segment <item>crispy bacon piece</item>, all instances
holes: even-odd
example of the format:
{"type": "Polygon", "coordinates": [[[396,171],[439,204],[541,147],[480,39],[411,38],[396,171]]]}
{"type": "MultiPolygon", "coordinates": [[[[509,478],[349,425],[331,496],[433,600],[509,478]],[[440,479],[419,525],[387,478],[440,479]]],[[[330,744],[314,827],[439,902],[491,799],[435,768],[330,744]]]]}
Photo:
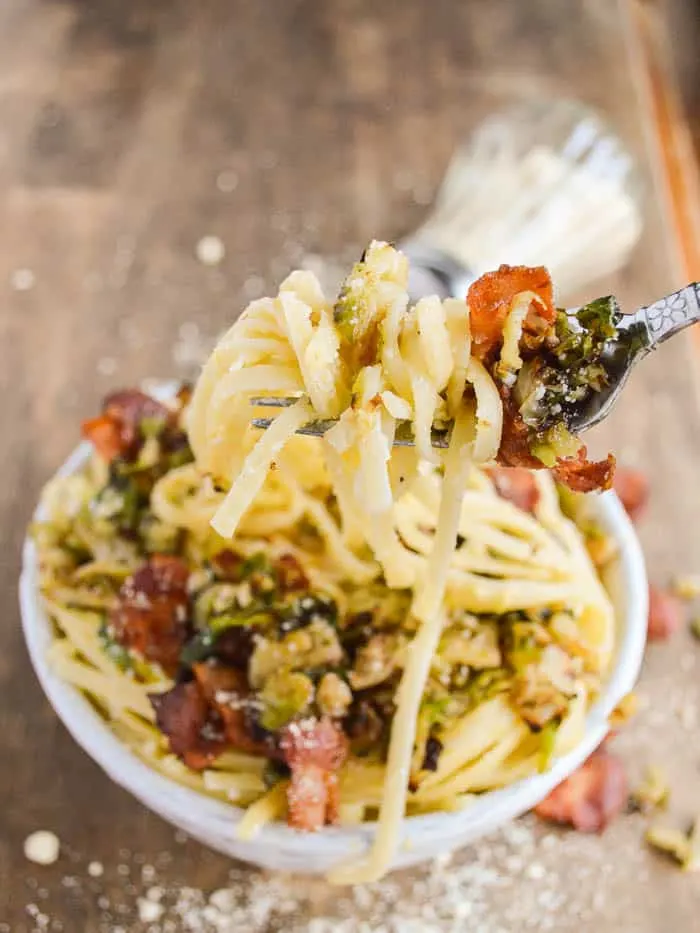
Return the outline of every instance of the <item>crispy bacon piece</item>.
{"type": "Polygon", "coordinates": [[[161,403],[138,390],[122,390],[109,395],[104,399],[102,416],[82,422],[82,436],[92,442],[101,457],[109,462],[118,457],[132,458],[138,450],[141,441],[140,426],[144,419],[151,418],[161,420],[167,425],[174,426],[176,418],[173,412],[161,403]]]}
{"type": "Polygon", "coordinates": [[[178,684],[168,692],[148,696],[156,713],[156,723],[169,740],[170,750],[196,771],[205,768],[228,746],[250,753],[273,757],[278,754],[273,743],[255,740],[251,736],[247,726],[245,701],[249,691],[245,673],[214,662],[204,662],[193,665],[195,680],[178,684]]]}
{"type": "Polygon", "coordinates": [[[180,558],[165,555],[154,555],[125,581],[120,590],[117,606],[112,610],[110,621],[116,640],[123,645],[138,652],[146,659],[158,663],[170,676],[176,672],[181,651],[189,634],[187,581],[189,574],[187,566],[180,558]]]}
{"type": "Polygon", "coordinates": [[[551,325],[557,313],[553,303],[552,281],[545,267],[534,267],[501,265],[497,271],[484,274],[470,286],[467,297],[470,314],[470,325],[475,355],[484,360],[501,342],[504,324],[513,300],[518,293],[532,290],[542,301],[532,303],[525,322],[531,330],[538,331],[540,322],[551,325]]]}
{"type": "Polygon", "coordinates": [[[526,512],[533,513],[539,501],[539,490],[530,470],[517,467],[510,468],[498,467],[491,467],[487,472],[493,483],[498,494],[502,498],[512,502],[518,508],[526,512]]]}
{"type": "Polygon", "coordinates": [[[211,559],[211,563],[218,578],[229,581],[236,582],[240,581],[241,569],[245,559],[230,549],[224,549],[215,554],[211,559]]]}
{"type": "Polygon", "coordinates": [[[544,468],[542,462],[531,454],[529,431],[513,399],[509,388],[499,383],[498,387],[503,405],[503,418],[501,443],[497,456],[498,463],[506,467],[521,467],[529,469],[539,469],[544,468]]]}
{"type": "Polygon", "coordinates": [[[655,586],[649,585],[649,609],[647,635],[649,641],[665,641],[683,625],[684,613],[682,603],[676,596],[655,586]]]}
{"type": "Polygon", "coordinates": [[[308,589],[310,581],[306,575],[302,566],[296,558],[291,554],[285,554],[276,560],[275,567],[279,584],[281,589],[288,592],[297,590],[308,589]]]}
{"type": "Polygon", "coordinates": [[[217,637],[215,645],[215,657],[225,664],[242,671],[247,670],[250,659],[253,653],[259,632],[259,627],[252,625],[233,626],[226,630],[217,637]]]}
{"type": "Polygon", "coordinates": [[[604,461],[590,461],[586,459],[587,449],[583,444],[579,449],[576,458],[559,458],[552,470],[555,479],[575,492],[585,493],[597,490],[606,490],[611,488],[615,471],[615,457],[610,453],[604,461]]]}
{"type": "MultiPolygon", "coordinates": [[[[529,431],[520,414],[508,388],[501,385],[499,389],[503,405],[503,420],[501,444],[497,457],[498,464],[508,467],[524,467],[530,469],[545,469],[544,463],[530,453],[530,440],[529,431]]],[[[575,458],[559,458],[552,470],[555,479],[576,492],[586,492],[611,488],[615,471],[615,458],[609,454],[606,460],[593,462],[586,460],[587,448],[582,444],[575,458]]]]}
{"type": "Polygon", "coordinates": [[[645,510],[649,496],[649,481],[642,471],[627,467],[617,466],[613,482],[613,488],[620,499],[625,509],[632,520],[637,521],[645,510]]]}
{"type": "Polygon", "coordinates": [[[195,770],[200,770],[208,766],[223,750],[224,744],[221,740],[203,737],[203,731],[209,720],[209,707],[197,683],[193,681],[178,684],[170,690],[160,694],[150,694],[149,698],[156,714],[156,722],[159,728],[168,738],[171,751],[183,760],[187,765],[195,770]]]}
{"type": "Polygon", "coordinates": [[[280,750],[291,772],[291,782],[288,792],[289,826],[306,831],[316,831],[324,825],[337,821],[339,792],[337,772],[345,761],[348,748],[347,739],[339,727],[328,718],[319,720],[309,718],[286,726],[280,739],[280,750]]]}
{"type": "Polygon", "coordinates": [[[225,737],[234,748],[253,754],[269,755],[271,751],[271,744],[256,739],[250,735],[246,713],[246,699],[250,691],[245,672],[213,662],[202,662],[193,665],[193,671],[199,688],[207,703],[221,718],[225,737]]]}
{"type": "Polygon", "coordinates": [[[193,665],[193,672],[203,696],[208,703],[213,706],[221,702],[225,694],[240,701],[250,693],[245,673],[241,671],[213,662],[198,662],[193,665]]]}
{"type": "Polygon", "coordinates": [[[90,441],[103,460],[110,462],[121,455],[124,446],[119,424],[107,415],[102,415],[82,422],[81,429],[81,434],[83,438],[90,441]]]}
{"type": "Polygon", "coordinates": [[[558,786],[534,808],[534,812],[543,819],[552,822],[569,825],[582,832],[602,832],[606,827],[625,807],[628,796],[627,781],[623,765],[619,759],[603,748],[598,748],[580,768],[558,786]]]}

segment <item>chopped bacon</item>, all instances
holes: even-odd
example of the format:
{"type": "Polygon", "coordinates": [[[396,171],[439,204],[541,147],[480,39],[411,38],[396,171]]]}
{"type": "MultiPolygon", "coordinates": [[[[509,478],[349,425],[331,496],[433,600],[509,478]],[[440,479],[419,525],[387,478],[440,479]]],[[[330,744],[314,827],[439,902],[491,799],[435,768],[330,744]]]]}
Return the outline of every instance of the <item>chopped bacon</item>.
{"type": "Polygon", "coordinates": [[[198,662],[193,665],[193,671],[197,683],[206,701],[213,706],[219,703],[225,695],[240,700],[247,696],[249,691],[246,675],[242,672],[214,662],[198,662]]]}
{"type": "Polygon", "coordinates": [[[599,748],[572,775],[551,791],[549,795],[535,807],[535,813],[544,820],[569,825],[582,832],[601,832],[625,807],[628,795],[627,781],[623,765],[618,758],[603,748],[599,748]]]}
{"type": "Polygon", "coordinates": [[[185,764],[196,770],[204,769],[228,746],[250,753],[272,757],[278,754],[273,744],[252,739],[247,726],[245,701],[249,691],[246,677],[244,673],[214,662],[203,662],[193,665],[194,681],[178,684],[168,692],[148,696],[156,713],[156,724],[168,738],[171,751],[183,760],[185,764]]]}
{"type": "Polygon", "coordinates": [[[81,428],[82,437],[90,441],[103,460],[110,462],[122,454],[124,445],[119,424],[105,414],[83,422],[81,428]]]}
{"type": "Polygon", "coordinates": [[[93,443],[100,456],[109,462],[118,457],[133,457],[138,450],[141,438],[140,427],[145,418],[161,420],[167,425],[173,425],[176,417],[173,412],[161,403],[138,390],[123,390],[111,394],[104,399],[102,416],[83,422],[82,435],[93,443]]]}
{"type": "Polygon", "coordinates": [[[280,741],[280,749],[291,772],[291,780],[288,792],[289,824],[295,828],[307,831],[316,831],[324,825],[337,821],[338,803],[338,771],[347,757],[347,739],[339,727],[326,717],[320,720],[308,719],[292,723],[284,728],[280,741]]]}
{"type": "MultiPolygon", "coordinates": [[[[530,469],[542,469],[546,466],[530,452],[530,433],[507,387],[500,385],[499,390],[503,405],[503,421],[501,442],[496,461],[504,467],[524,467],[530,469]]],[[[576,492],[588,492],[600,489],[610,489],[615,471],[615,458],[609,454],[606,460],[594,462],[586,460],[587,448],[582,444],[574,458],[559,458],[552,470],[553,475],[556,480],[576,492]]]]}
{"type": "Polygon", "coordinates": [[[253,754],[270,755],[271,749],[268,743],[256,739],[250,734],[246,712],[246,699],[250,691],[245,672],[210,661],[193,664],[193,670],[197,683],[205,699],[221,718],[226,739],[236,749],[253,754]]]}
{"type": "Polygon", "coordinates": [[[276,560],[275,567],[280,588],[284,591],[290,591],[308,589],[310,581],[306,575],[302,566],[296,558],[291,554],[285,554],[276,560]]]}
{"type": "Polygon", "coordinates": [[[518,508],[526,512],[533,513],[539,501],[539,490],[536,482],[530,470],[516,467],[511,468],[493,467],[486,470],[497,492],[500,497],[511,502],[518,508]]]}
{"type": "Polygon", "coordinates": [[[189,572],[186,564],[178,558],[165,555],[154,555],[125,581],[120,590],[117,606],[112,610],[110,621],[116,640],[121,644],[140,653],[145,659],[158,663],[169,674],[174,674],[178,667],[180,653],[189,635],[187,583],[189,572]]]}
{"type": "Polygon", "coordinates": [[[475,356],[483,359],[500,343],[505,322],[514,298],[521,292],[530,291],[535,293],[542,301],[532,301],[526,321],[531,329],[538,330],[539,321],[550,324],[555,320],[556,312],[553,302],[552,282],[548,272],[544,267],[534,267],[501,265],[497,271],[484,274],[470,286],[467,298],[470,314],[470,324],[475,356]]]}
{"type": "Polygon", "coordinates": [[[218,578],[229,581],[236,582],[240,581],[241,570],[244,560],[240,555],[229,549],[224,549],[215,554],[211,559],[211,563],[218,578]]]}
{"type": "Polygon", "coordinates": [[[559,458],[552,470],[555,479],[575,492],[585,493],[597,490],[605,490],[611,488],[615,471],[615,457],[610,453],[604,461],[590,461],[586,459],[587,449],[583,444],[579,449],[576,457],[568,458],[559,458]]]}
{"type": "Polygon", "coordinates": [[[649,486],[648,479],[642,471],[633,468],[617,466],[613,482],[613,488],[631,519],[636,522],[645,510],[649,496],[649,486]]]}
{"type": "Polygon", "coordinates": [[[497,456],[497,462],[501,465],[507,467],[521,467],[529,469],[543,469],[543,463],[530,452],[530,433],[513,399],[510,389],[502,384],[498,384],[499,391],[503,405],[503,418],[501,443],[497,456]]]}
{"type": "Polygon", "coordinates": [[[254,625],[237,625],[227,629],[218,636],[215,643],[215,657],[225,664],[240,670],[247,670],[250,659],[253,653],[260,628],[254,625]]]}
{"type": "Polygon", "coordinates": [[[194,770],[200,770],[208,766],[222,751],[224,744],[221,740],[203,737],[203,731],[209,720],[209,707],[196,682],[192,682],[176,684],[172,689],[160,694],[150,694],[149,698],[156,714],[156,722],[160,730],[168,737],[170,750],[194,770]]]}
{"type": "Polygon", "coordinates": [[[649,585],[649,609],[647,635],[649,641],[665,641],[679,629],[683,623],[684,613],[681,601],[674,595],[655,586],[649,585]]]}

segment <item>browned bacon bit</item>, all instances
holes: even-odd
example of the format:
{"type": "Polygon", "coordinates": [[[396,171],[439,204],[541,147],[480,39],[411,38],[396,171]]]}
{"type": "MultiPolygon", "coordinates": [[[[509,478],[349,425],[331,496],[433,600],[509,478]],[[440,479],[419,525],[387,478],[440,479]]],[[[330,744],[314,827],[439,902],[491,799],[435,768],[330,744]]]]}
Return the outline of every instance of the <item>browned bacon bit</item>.
{"type": "Polygon", "coordinates": [[[632,468],[618,466],[613,481],[613,488],[633,522],[638,521],[645,509],[649,496],[649,481],[643,472],[632,468]]]}
{"type": "Polygon", "coordinates": [[[241,570],[244,560],[241,556],[229,549],[225,549],[215,554],[211,559],[211,563],[218,578],[229,581],[237,582],[240,578],[241,570]]]}
{"type": "Polygon", "coordinates": [[[178,558],[166,555],[154,555],[125,581],[120,590],[117,606],[112,610],[110,621],[115,639],[121,644],[136,651],[148,660],[158,663],[168,674],[173,675],[177,670],[180,653],[188,637],[188,604],[187,583],[189,572],[186,564],[178,558]]]}
{"type": "Polygon", "coordinates": [[[275,563],[275,567],[280,588],[284,591],[293,591],[297,590],[308,589],[310,581],[306,575],[302,566],[296,558],[291,554],[283,554],[275,563]]]}
{"type": "Polygon", "coordinates": [[[250,693],[246,675],[243,671],[210,661],[193,664],[193,670],[196,680],[205,699],[221,718],[226,739],[234,748],[253,754],[270,754],[271,749],[268,743],[259,741],[252,737],[247,726],[246,699],[250,693]]]}
{"type": "Polygon", "coordinates": [[[498,463],[506,467],[522,467],[532,469],[543,469],[543,463],[530,452],[530,440],[529,431],[513,399],[509,388],[499,383],[499,391],[503,404],[503,418],[501,442],[497,457],[498,463]]]}
{"type": "Polygon", "coordinates": [[[531,472],[524,468],[512,467],[514,468],[493,467],[486,470],[499,496],[511,502],[518,508],[526,512],[533,513],[539,501],[539,490],[536,482],[531,472]]]}
{"type": "Polygon", "coordinates": [[[544,820],[569,825],[581,832],[602,832],[606,827],[625,807],[628,796],[627,781],[623,765],[619,759],[605,749],[598,749],[572,775],[551,791],[549,795],[535,807],[535,813],[544,820]]]}
{"type": "Polygon", "coordinates": [[[597,490],[606,490],[611,488],[615,471],[615,458],[611,453],[604,461],[588,461],[586,457],[587,449],[583,444],[574,458],[559,458],[552,470],[555,479],[575,492],[585,493],[597,490]]]}
{"type": "MultiPolygon", "coordinates": [[[[505,467],[524,467],[530,469],[542,469],[546,466],[530,452],[530,433],[513,400],[509,389],[504,386],[498,386],[503,404],[503,421],[501,443],[497,457],[498,463],[505,467]]],[[[577,492],[587,492],[611,488],[615,471],[615,458],[609,454],[606,460],[594,462],[586,460],[587,448],[582,444],[574,458],[559,458],[552,470],[555,480],[577,492]]]]}
{"type": "Polygon", "coordinates": [[[223,741],[204,737],[202,733],[210,716],[208,705],[196,682],[179,683],[169,691],[159,694],[150,694],[149,698],[156,714],[156,722],[159,728],[168,738],[170,750],[194,770],[200,770],[208,766],[223,750],[223,741]]]}
{"type": "Polygon", "coordinates": [[[198,662],[193,665],[193,673],[205,700],[212,705],[219,703],[226,699],[233,699],[239,701],[248,695],[249,689],[245,673],[214,662],[198,662]]]}
{"type": "Polygon", "coordinates": [[[676,596],[655,586],[649,585],[649,610],[647,636],[649,641],[665,641],[683,625],[684,613],[682,603],[676,596]]]}
{"type": "Polygon", "coordinates": [[[338,781],[337,772],[345,761],[348,749],[346,736],[328,717],[320,720],[310,718],[289,724],[284,728],[280,740],[280,750],[291,772],[290,786],[288,790],[289,826],[306,831],[315,831],[337,820],[338,806],[338,781]]]}
{"type": "Polygon", "coordinates": [[[123,390],[111,394],[104,399],[102,416],[83,422],[81,435],[92,442],[101,457],[109,462],[117,457],[134,457],[141,441],[140,426],[145,419],[162,420],[165,425],[173,425],[175,416],[167,407],[139,390],[123,390]]]}
{"type": "Polygon", "coordinates": [[[545,267],[534,267],[501,265],[497,271],[484,274],[470,286],[467,298],[470,314],[470,323],[475,355],[482,359],[501,343],[504,324],[514,299],[519,293],[527,291],[534,292],[541,300],[532,302],[526,322],[537,331],[537,318],[551,325],[557,315],[553,303],[552,281],[545,267]]]}
{"type": "Polygon", "coordinates": [[[216,658],[225,664],[240,670],[247,670],[250,659],[254,651],[260,628],[254,625],[232,626],[224,631],[217,637],[215,647],[216,658]]]}

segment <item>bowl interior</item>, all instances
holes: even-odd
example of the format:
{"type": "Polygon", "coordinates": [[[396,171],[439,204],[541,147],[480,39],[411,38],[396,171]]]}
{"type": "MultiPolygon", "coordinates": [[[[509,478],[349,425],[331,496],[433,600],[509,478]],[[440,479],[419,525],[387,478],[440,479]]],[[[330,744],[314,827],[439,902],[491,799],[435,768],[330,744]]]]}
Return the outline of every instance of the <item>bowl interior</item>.
{"type": "MultiPolygon", "coordinates": [[[[374,834],[374,824],[328,829],[314,835],[301,834],[280,823],[266,827],[251,841],[240,841],[233,835],[242,810],[181,786],[150,768],[116,738],[103,719],[83,694],[54,675],[46,658],[54,634],[38,593],[38,571],[35,547],[29,539],[24,546],[20,594],[23,629],[33,665],[47,697],[72,736],[115,782],[127,789],[146,806],[202,842],[226,854],[269,868],[308,873],[324,873],[334,864],[367,848],[374,834]]],[[[392,867],[397,868],[418,862],[472,841],[531,808],[593,752],[608,731],[608,715],[633,686],[639,672],[646,639],[647,587],[644,560],[636,534],[617,497],[612,492],[590,498],[587,507],[605,531],[614,537],[620,550],[604,581],[614,603],[618,630],[613,665],[600,697],[588,713],[584,738],[576,748],[554,762],[548,771],[480,796],[468,809],[454,813],[439,813],[408,817],[403,822],[401,843],[392,867]]],[[[91,451],[88,444],[79,446],[57,475],[69,475],[84,465],[91,451]]]]}

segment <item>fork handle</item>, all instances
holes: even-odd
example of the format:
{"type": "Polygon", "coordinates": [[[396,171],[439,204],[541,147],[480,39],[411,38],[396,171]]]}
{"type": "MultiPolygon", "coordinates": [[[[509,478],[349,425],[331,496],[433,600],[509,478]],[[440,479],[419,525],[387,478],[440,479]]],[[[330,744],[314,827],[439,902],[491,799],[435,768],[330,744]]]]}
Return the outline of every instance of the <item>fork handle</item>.
{"type": "Polygon", "coordinates": [[[649,349],[653,349],[657,346],[687,327],[700,321],[700,283],[692,283],[646,307],[642,308],[633,316],[638,319],[642,319],[646,325],[649,337],[649,349]]]}

